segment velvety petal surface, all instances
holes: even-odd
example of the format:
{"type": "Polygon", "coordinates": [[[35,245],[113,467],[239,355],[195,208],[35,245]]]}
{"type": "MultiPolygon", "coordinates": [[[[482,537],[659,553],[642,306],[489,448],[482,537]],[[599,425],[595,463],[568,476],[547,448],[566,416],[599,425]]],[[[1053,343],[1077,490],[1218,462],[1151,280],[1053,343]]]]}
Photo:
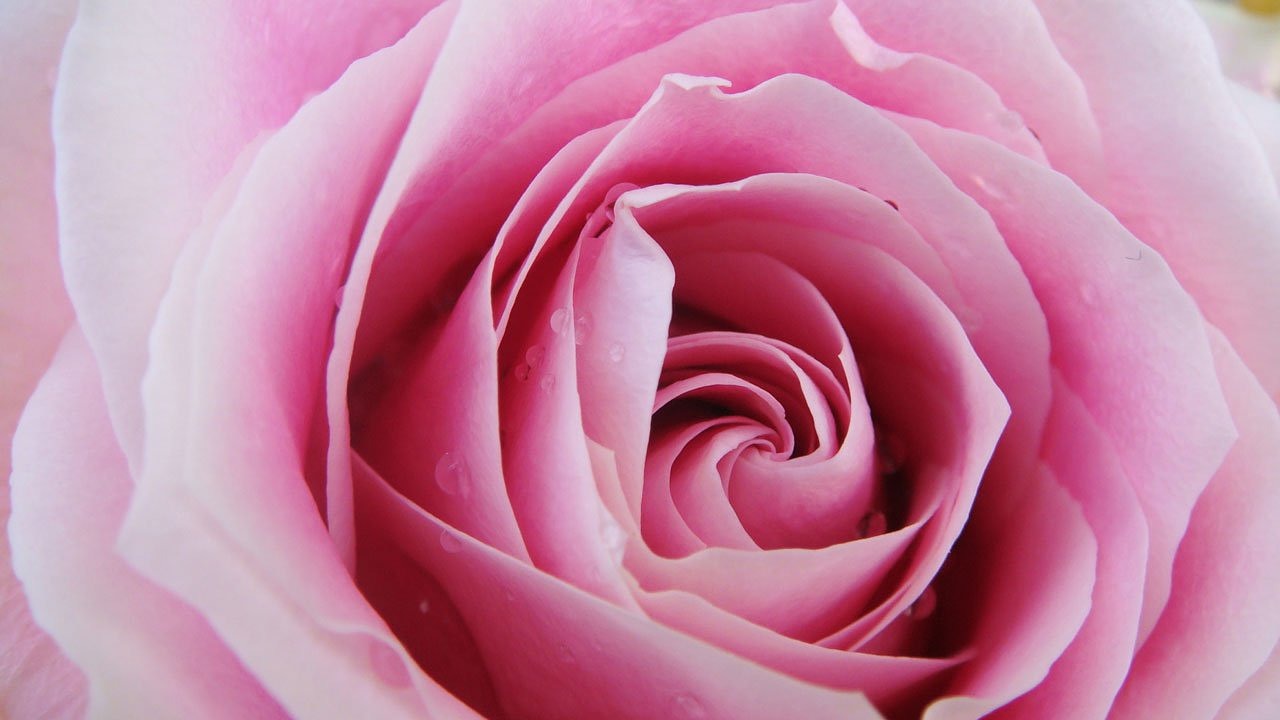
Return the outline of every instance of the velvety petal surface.
{"type": "Polygon", "coordinates": [[[1053,342],[1052,363],[1113,442],[1124,471],[1132,483],[1149,525],[1150,551],[1139,642],[1146,637],[1169,597],[1173,559],[1194,505],[1233,442],[1236,434],[1214,371],[1203,317],[1159,254],[1146,249],[1110,215],[1065,178],[980,139],[911,120],[900,121],[962,190],[979,200],[996,221],[1011,249],[1021,262],[1046,314],[1053,342]]]}
{"type": "Polygon", "coordinates": [[[317,96],[243,163],[242,177],[227,189],[226,209],[213,215],[184,249],[151,339],[151,363],[143,388],[148,436],[144,467],[122,536],[122,550],[132,563],[195,605],[295,717],[347,715],[471,717],[472,712],[423,674],[353,584],[346,564],[353,559],[340,531],[335,542],[323,521],[323,489],[309,484],[312,426],[323,403],[323,365],[331,339],[335,300],[355,238],[397,144],[441,38],[434,13],[393,46],[354,63],[333,87],[317,96]]]}
{"type": "Polygon", "coordinates": [[[1254,135],[1236,108],[1218,64],[1210,36],[1189,3],[1171,3],[1155,0],[1121,3],[1093,0],[1069,3],[1036,0],[1057,46],[1082,79],[1102,135],[1111,193],[1105,204],[1136,237],[1159,252],[1209,320],[1223,332],[1274,400],[1280,397],[1280,336],[1274,331],[1274,318],[1280,316],[1280,242],[1276,241],[1280,218],[1280,194],[1254,135]]]}
{"type": "Polygon", "coordinates": [[[85,0],[67,43],[54,113],[63,266],[73,304],[92,348],[100,359],[109,409],[132,469],[139,470],[143,443],[142,406],[137,391],[147,364],[147,338],[175,261],[189,234],[200,222],[203,208],[244,147],[260,133],[284,124],[307,98],[332,84],[356,59],[394,43],[437,2],[433,0],[389,0],[369,3],[329,0],[302,8],[249,0],[209,3],[197,0],[162,3],[85,0]]]}
{"type": "Polygon", "coordinates": [[[821,688],[766,669],[722,649],[704,643],[588,594],[457,532],[408,502],[357,460],[355,476],[362,522],[375,525],[444,585],[476,637],[507,713],[533,718],[588,716],[631,718],[774,718],[793,714],[809,718],[880,718],[861,694],[821,688]]]}
{"type": "MultiPolygon", "coordinates": [[[[12,516],[9,526],[16,570],[31,601],[34,616],[84,672],[90,688],[88,712],[94,718],[142,717],[245,718],[283,718],[286,714],[246,670],[198,612],[137,573],[113,549],[129,501],[133,484],[109,423],[95,361],[82,334],[73,327],[23,417],[15,443],[12,516]]],[[[32,686],[54,695],[69,688],[35,678],[32,686]]],[[[71,715],[64,706],[55,715],[71,715]]]]}
{"type": "MultiPolygon", "coordinates": [[[[9,513],[9,485],[11,442],[21,411],[47,366],[72,317],[58,262],[50,114],[61,49],[75,11],[75,3],[30,1],[0,4],[0,98],[0,216],[0,447],[0,525],[7,524],[9,513]]],[[[0,648],[0,717],[59,717],[82,714],[86,696],[83,676],[33,620],[20,585],[13,574],[7,534],[0,534],[0,648]]]]}
{"type": "Polygon", "coordinates": [[[1184,715],[1191,717],[1211,717],[1243,682],[1257,671],[1280,637],[1280,621],[1274,603],[1280,587],[1280,556],[1275,544],[1276,517],[1280,516],[1280,489],[1276,482],[1276,468],[1280,468],[1280,416],[1275,405],[1221,335],[1212,334],[1215,365],[1240,437],[1196,504],[1175,561],[1171,599],[1147,641],[1140,649],[1111,716],[1118,718],[1184,715]]]}

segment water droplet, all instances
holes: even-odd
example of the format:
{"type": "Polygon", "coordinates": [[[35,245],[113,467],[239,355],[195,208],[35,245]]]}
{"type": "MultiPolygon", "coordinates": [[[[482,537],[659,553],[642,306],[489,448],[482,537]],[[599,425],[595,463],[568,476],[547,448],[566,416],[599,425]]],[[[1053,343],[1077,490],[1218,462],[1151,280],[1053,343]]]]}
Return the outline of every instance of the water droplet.
{"type": "Polygon", "coordinates": [[[1006,196],[1003,191],[986,178],[980,175],[975,175],[971,176],[973,181],[981,191],[995,199],[1002,199],[1006,196]]]}
{"type": "Polygon", "coordinates": [[[997,123],[1003,128],[1009,131],[1016,131],[1022,129],[1024,125],[1023,117],[1018,113],[1014,111],[1001,112],[997,117],[997,123]]]}
{"type": "Polygon", "coordinates": [[[470,479],[469,470],[464,459],[456,453],[450,452],[445,452],[438,461],[435,468],[435,479],[441,490],[450,495],[468,495],[470,488],[470,479]]]}
{"type": "Polygon", "coordinates": [[[668,713],[671,717],[686,720],[700,720],[707,717],[705,708],[700,700],[690,693],[682,692],[673,696],[669,704],[668,713]]]}
{"type": "Polygon", "coordinates": [[[616,342],[611,344],[608,350],[608,358],[614,363],[619,363],[624,359],[626,351],[625,346],[620,342],[616,342]]]}
{"type": "Polygon", "coordinates": [[[627,539],[627,534],[607,511],[602,511],[600,523],[600,533],[604,547],[614,562],[620,564],[625,554],[627,539]]]}
{"type": "Polygon", "coordinates": [[[577,664],[577,659],[572,649],[566,643],[559,643],[556,648],[556,654],[558,659],[563,663],[567,665],[577,664]]]}
{"type": "Polygon", "coordinates": [[[339,285],[334,294],[334,301],[335,307],[341,308],[343,303],[343,299],[345,292],[345,284],[339,285]]]}
{"type": "Polygon", "coordinates": [[[422,614],[427,614],[430,609],[430,602],[424,598],[418,604],[418,611],[422,614]]]}
{"type": "Polygon", "coordinates": [[[540,345],[533,345],[526,351],[525,360],[530,368],[536,368],[540,366],[545,357],[545,348],[540,345]]]}
{"type": "Polygon", "coordinates": [[[549,373],[544,375],[543,375],[539,381],[539,386],[542,391],[549,394],[554,390],[556,380],[554,375],[549,373]]]}
{"type": "Polygon", "coordinates": [[[1079,292],[1081,299],[1085,304],[1092,305],[1097,302],[1097,292],[1093,285],[1084,282],[1079,288],[1079,292]]]}
{"type": "Polygon", "coordinates": [[[442,549],[446,552],[452,554],[460,552],[462,548],[462,542],[454,533],[446,529],[440,532],[439,541],[442,549]]]}
{"type": "Polygon", "coordinates": [[[373,638],[369,644],[369,662],[376,675],[385,683],[394,687],[404,687],[410,684],[409,672],[403,661],[394,650],[379,640],[373,638]]]}
{"type": "Polygon", "coordinates": [[[503,587],[503,596],[506,602],[510,603],[514,603],[516,600],[516,595],[514,591],[509,587],[503,587]]]}
{"type": "Polygon", "coordinates": [[[592,322],[589,316],[585,313],[581,313],[576,318],[574,324],[574,335],[576,344],[581,345],[585,343],[591,331],[592,322]]]}
{"type": "Polygon", "coordinates": [[[937,604],[937,595],[932,585],[928,585],[918,598],[902,613],[907,617],[917,621],[923,620],[932,615],[936,608],[937,604]]]}
{"type": "Polygon", "coordinates": [[[550,316],[550,326],[556,334],[563,334],[568,327],[569,317],[569,311],[565,308],[561,307],[556,309],[550,316]]]}
{"type": "Polygon", "coordinates": [[[513,373],[517,379],[524,381],[530,377],[531,369],[529,365],[524,363],[520,363],[513,369],[513,373]]]}
{"type": "Polygon", "coordinates": [[[872,511],[865,514],[859,521],[857,527],[858,538],[863,539],[880,535],[884,533],[887,529],[887,520],[883,512],[876,511],[872,511]]]}

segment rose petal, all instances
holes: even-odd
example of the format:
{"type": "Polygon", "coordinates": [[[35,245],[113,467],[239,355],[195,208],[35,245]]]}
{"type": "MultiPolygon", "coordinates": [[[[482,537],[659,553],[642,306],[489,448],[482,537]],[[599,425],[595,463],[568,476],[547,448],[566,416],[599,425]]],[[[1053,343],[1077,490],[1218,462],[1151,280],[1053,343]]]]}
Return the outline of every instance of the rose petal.
{"type": "Polygon", "coordinates": [[[961,666],[945,697],[933,703],[925,715],[926,720],[979,718],[1039,684],[1077,633],[1089,612],[1091,591],[1094,584],[1098,544],[1085,521],[1078,503],[1061,487],[1050,468],[1043,467],[1033,476],[1020,479],[1025,489],[1007,524],[996,527],[970,527],[952,557],[955,586],[942,583],[940,604],[952,597],[958,604],[974,606],[972,624],[962,632],[969,639],[974,660],[961,666]]]}
{"type": "Polygon", "coordinates": [[[767,669],[609,603],[452,530],[399,495],[365,466],[357,462],[355,476],[362,521],[380,526],[398,546],[441,582],[462,612],[493,675],[495,686],[507,712],[522,717],[694,718],[698,717],[773,718],[794,715],[807,718],[880,718],[861,694],[822,688],[767,669]]]}
{"type": "Polygon", "coordinates": [[[665,74],[675,72],[725,77],[745,89],[784,72],[805,72],[905,112],[917,112],[936,121],[995,137],[1038,157],[1038,150],[1023,126],[1011,127],[996,95],[977,76],[924,55],[910,56],[885,50],[861,33],[846,9],[825,0],[750,11],[767,2],[699,2],[696,14],[684,6],[678,24],[670,17],[645,25],[652,15],[664,16],[668,9],[643,5],[625,10],[633,20],[623,25],[590,22],[602,5],[576,11],[557,5],[554,12],[504,13],[501,27],[494,27],[492,15],[484,17],[484,32],[459,29],[453,78],[429,86],[420,120],[410,130],[400,174],[404,192],[391,225],[378,225],[375,236],[387,226],[387,237],[379,249],[360,345],[367,351],[406,324],[424,301],[420,288],[433,287],[480,242],[492,237],[506,212],[549,157],[579,134],[635,114],[665,74]],[[530,53],[559,58],[560,48],[513,50],[528,44],[549,43],[566,32],[574,48],[590,47],[591,58],[577,56],[571,67],[561,67],[557,58],[533,78],[523,59],[530,53]],[[491,97],[503,113],[491,112],[481,95],[491,97]],[[474,105],[487,108],[474,117],[462,113],[474,105]],[[468,79],[477,72],[487,72],[484,83],[468,79]]]}
{"type": "MultiPolygon", "coordinates": [[[[589,439],[612,450],[626,482],[623,487],[638,517],[641,481],[645,473],[651,421],[660,374],[663,368],[672,313],[673,267],[663,250],[644,232],[621,232],[616,227],[595,239],[583,238],[585,258],[574,289],[574,305],[582,311],[582,330],[587,330],[577,351],[578,385],[584,431],[589,439]]],[[[510,250],[504,239],[503,251],[510,250]]]]}
{"type": "Polygon", "coordinates": [[[283,124],[309,96],[329,86],[356,59],[393,43],[420,19],[436,0],[394,0],[372,4],[328,0],[305,10],[246,1],[211,3],[184,1],[156,4],[132,1],[86,4],[68,38],[54,115],[62,257],[72,301],[92,347],[100,359],[112,420],[133,470],[140,466],[143,441],[142,404],[137,391],[147,364],[147,338],[185,236],[199,223],[202,208],[245,145],[261,132],[283,124]]]}
{"type": "Polygon", "coordinates": [[[1210,333],[1216,369],[1241,436],[1198,501],[1175,560],[1171,598],[1149,638],[1136,655],[1132,669],[1112,711],[1115,717],[1210,717],[1265,660],[1280,637],[1280,618],[1275,609],[1276,591],[1280,586],[1280,553],[1275,544],[1276,517],[1280,516],[1280,487],[1276,482],[1276,468],[1280,466],[1280,413],[1220,333],[1210,333]]]}
{"type": "MultiPolygon", "coordinates": [[[[90,685],[89,716],[108,717],[283,718],[285,713],[244,668],[197,612],[138,574],[111,550],[132,490],[127,468],[109,423],[94,359],[79,328],[71,330],[23,418],[15,442],[11,530],[15,568],[30,598],[34,615],[85,673],[90,685]]],[[[62,692],[58,685],[37,682],[47,692],[62,692]]]]}
{"type": "Polygon", "coordinates": [[[308,103],[291,123],[261,144],[225,213],[185,249],[153,334],[151,366],[144,386],[148,440],[144,471],[120,543],[128,560],[196,606],[294,716],[359,715],[416,716],[428,705],[447,717],[473,714],[422,674],[354,586],[334,544],[306,482],[306,446],[319,402],[335,297],[355,233],[373,194],[350,189],[371,187],[385,171],[434,53],[439,34],[428,18],[397,44],[353,64],[341,81],[308,103]],[[282,648],[288,648],[289,663],[280,662],[282,648]]]}
{"type": "MultiPolygon", "coordinates": [[[[58,2],[11,2],[0,5],[0,97],[6,98],[0,105],[0,369],[0,506],[0,525],[7,523],[10,508],[9,491],[11,440],[22,410],[70,323],[71,313],[58,265],[56,222],[53,192],[53,150],[50,129],[50,107],[62,45],[74,13],[74,0],[58,2]]],[[[66,659],[50,638],[34,624],[24,595],[12,571],[8,536],[0,536],[0,646],[7,649],[0,658],[0,716],[35,717],[83,714],[86,691],[80,671],[66,659]]]]}
{"type": "Polygon", "coordinates": [[[903,118],[899,120],[961,189],[980,201],[991,214],[1040,298],[1054,341],[1052,363],[1111,439],[1143,508],[1150,528],[1150,551],[1139,643],[1145,638],[1168,597],[1174,553],[1184,533],[1191,509],[1234,440],[1235,433],[1214,373],[1202,316],[1160,256],[1140,243],[1069,180],[985,140],[903,118]]]}
{"type": "Polygon", "coordinates": [[[1233,694],[1217,715],[1218,720],[1256,720],[1263,718],[1275,717],[1280,711],[1280,651],[1273,649],[1272,654],[1260,669],[1240,688],[1233,694]]]}
{"type": "Polygon", "coordinates": [[[1260,142],[1279,190],[1280,188],[1280,98],[1267,97],[1241,86],[1232,84],[1229,88],[1236,103],[1260,142]]]}
{"type": "MultiPolygon", "coordinates": [[[[1002,319],[966,329],[971,343],[1016,409],[992,466],[1012,475],[1031,471],[1048,398],[1047,367],[1028,358],[1048,356],[1048,342],[1040,313],[1026,281],[991,222],[976,203],[961,194],[908,139],[873,110],[821,82],[799,76],[783,76],[741,94],[726,95],[710,80],[672,76],[666,80],[652,100],[605,148],[559,212],[561,217],[580,217],[581,208],[599,199],[604,189],[625,181],[639,184],[728,181],[783,169],[827,175],[898,203],[899,213],[880,202],[877,208],[898,223],[905,219],[912,227],[898,228],[891,237],[923,236],[963,294],[946,297],[955,315],[1002,319]],[[810,112],[794,113],[796,107],[810,108],[810,112]]],[[[854,218],[874,219],[877,229],[887,224],[862,207],[852,212],[819,214],[818,228],[842,227],[854,218]]],[[[808,207],[803,190],[822,192],[822,182],[806,181],[791,187],[786,200],[808,207]]],[[[764,212],[747,210],[749,201],[731,205],[756,220],[774,220],[768,213],[788,203],[756,203],[764,212]]],[[[656,203],[664,194],[685,192],[679,188],[652,189],[635,193],[656,203]]],[[[745,220],[724,233],[751,232],[752,223],[745,220]]],[[[940,276],[936,268],[913,262],[932,278],[940,276]]],[[[914,249],[905,255],[919,259],[929,255],[914,249]]],[[[820,254],[808,259],[815,265],[823,265],[820,254]]],[[[725,187],[726,197],[733,198],[735,187],[725,187]]]]}
{"type": "MultiPolygon", "coordinates": [[[[655,430],[644,470],[641,507],[635,519],[646,545],[659,555],[665,557],[682,557],[709,546],[712,541],[723,547],[735,547],[749,550],[758,548],[733,511],[723,490],[712,497],[716,506],[702,509],[705,515],[718,514],[715,528],[702,527],[707,539],[698,534],[676,505],[671,488],[673,478],[685,475],[685,481],[708,484],[722,482],[717,462],[724,453],[707,452],[706,443],[725,433],[732,433],[743,443],[766,436],[769,431],[747,417],[730,415],[695,421],[689,418],[665,428],[660,420],[655,430]],[[704,473],[715,477],[697,477],[704,473]]],[[[620,483],[625,493],[628,485],[623,479],[620,483]]]]}
{"type": "Polygon", "coordinates": [[[1043,460],[1080,505],[1097,541],[1098,562],[1088,618],[1069,646],[1053,664],[1047,677],[1028,693],[995,713],[998,718],[1105,717],[1132,663],[1141,608],[1148,549],[1148,527],[1137,497],[1121,467],[1115,449],[1079,398],[1059,377],[1055,377],[1053,409],[1046,428],[1043,460]]]}
{"type": "Polygon", "coordinates": [[[8,3],[0,8],[0,66],[7,68],[0,78],[0,95],[6,99],[0,109],[0,369],[0,436],[5,440],[0,459],[0,477],[8,478],[10,464],[8,445],[22,408],[71,321],[70,305],[64,290],[58,261],[57,232],[53,190],[53,146],[49,129],[51,100],[59,64],[58,55],[74,14],[75,0],[47,3],[8,3]]]}
{"type": "Polygon", "coordinates": [[[581,248],[577,247],[557,266],[555,257],[545,261],[537,277],[524,284],[516,308],[521,314],[514,316],[502,341],[515,352],[515,364],[527,361],[528,348],[541,348],[540,366],[525,373],[505,372],[501,380],[501,417],[510,429],[501,457],[512,506],[535,566],[622,605],[633,605],[606,546],[599,541],[599,529],[607,512],[598,497],[587,448],[577,386],[577,335],[583,330],[579,320],[588,309],[576,307],[573,295],[581,248]]]}
{"type": "Polygon", "coordinates": [[[1280,399],[1280,334],[1275,333],[1274,318],[1280,316],[1280,242],[1275,242],[1280,221],[1280,195],[1252,132],[1234,106],[1218,64],[1210,36],[1189,4],[1149,0],[1119,4],[1105,0],[1065,3],[1036,1],[1054,40],[1083,81],[1102,134],[1112,194],[1105,205],[1142,241],[1159,251],[1214,326],[1219,327],[1272,396],[1280,399]]]}
{"type": "Polygon", "coordinates": [[[1211,32],[1223,74],[1256,93],[1269,93],[1273,98],[1280,89],[1280,19],[1246,11],[1244,3],[1229,3],[1216,0],[1195,0],[1192,4],[1211,32]]]}
{"type": "Polygon", "coordinates": [[[356,386],[350,393],[362,402],[376,402],[360,398],[360,393],[382,392],[378,406],[360,420],[364,426],[354,434],[354,447],[413,503],[431,508],[443,521],[517,558],[530,559],[513,510],[502,465],[503,440],[500,436],[498,338],[494,328],[488,264],[473,277],[440,329],[424,332],[426,350],[416,349],[392,361],[397,367],[386,370],[379,389],[356,386]]]}
{"type": "Polygon", "coordinates": [[[1052,165],[1069,176],[1096,198],[1106,198],[1107,192],[1102,143],[1086,91],[1072,65],[1061,54],[1034,5],[1028,0],[966,0],[940,5],[930,0],[845,0],[873,38],[896,50],[918,52],[952,62],[975,73],[995,88],[1003,102],[1022,116],[1039,138],[1052,165]]]}

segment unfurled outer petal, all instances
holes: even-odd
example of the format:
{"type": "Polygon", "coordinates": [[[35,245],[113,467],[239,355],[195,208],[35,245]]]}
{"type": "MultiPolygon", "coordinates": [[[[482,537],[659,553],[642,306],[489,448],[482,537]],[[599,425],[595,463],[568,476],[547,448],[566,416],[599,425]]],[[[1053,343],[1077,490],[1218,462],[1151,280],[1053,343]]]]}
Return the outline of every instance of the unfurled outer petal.
{"type": "MultiPolygon", "coordinates": [[[[60,51],[75,10],[74,0],[29,0],[0,3],[0,140],[0,528],[8,521],[9,505],[10,442],[20,414],[70,321],[71,314],[58,265],[50,110],[60,51]]],[[[50,638],[34,624],[22,590],[12,572],[7,535],[0,531],[0,649],[0,717],[59,717],[80,714],[85,698],[84,681],[78,670],[66,659],[50,638]]]]}
{"type": "Polygon", "coordinates": [[[418,21],[437,0],[392,0],[370,3],[330,0],[302,5],[236,0],[210,3],[193,0],[167,2],[86,0],[67,42],[54,114],[63,263],[70,295],[93,352],[99,358],[112,421],[133,471],[141,461],[142,411],[138,390],[147,361],[147,337],[178,254],[212,193],[247,143],[264,131],[282,125],[306,99],[330,85],[354,60],[393,43],[418,21]]]}
{"type": "Polygon", "coordinates": [[[1275,605],[1280,586],[1280,550],[1276,543],[1276,518],[1280,516],[1280,487],[1277,483],[1277,470],[1280,466],[1280,413],[1219,333],[1212,334],[1215,366],[1241,436],[1195,506],[1175,562],[1171,600],[1146,643],[1140,648],[1111,716],[1118,718],[1179,717],[1211,717],[1229,696],[1259,669],[1280,637],[1280,618],[1275,605]]]}
{"type": "Polygon", "coordinates": [[[1056,2],[1036,0],[1054,41],[1083,81],[1102,134],[1111,194],[1104,203],[1137,238],[1159,251],[1206,316],[1225,336],[1273,399],[1280,398],[1280,335],[1274,329],[1280,306],[1280,195],[1255,135],[1234,106],[1208,34],[1189,4],[1162,0],[1056,2]]]}
{"type": "MultiPolygon", "coordinates": [[[[95,362],[79,329],[71,330],[25,412],[14,443],[13,512],[9,528],[16,572],[24,585],[37,620],[84,671],[90,686],[89,715],[98,718],[182,717],[187,718],[284,718],[284,713],[243,667],[196,611],[138,574],[114,552],[114,543],[132,491],[130,477],[107,417],[95,362]]],[[[32,687],[54,695],[65,688],[36,681],[32,687]]]]}
{"type": "Polygon", "coordinates": [[[144,573],[193,604],[294,717],[419,717],[430,709],[447,717],[465,717],[469,711],[422,673],[354,585],[312,495],[308,461],[337,296],[350,251],[448,24],[449,7],[434,10],[400,41],[352,64],[336,84],[307,103],[289,123],[247,154],[227,188],[230,198],[184,248],[152,334],[150,365],[143,385],[147,438],[144,465],[120,540],[121,552],[144,573]]]}

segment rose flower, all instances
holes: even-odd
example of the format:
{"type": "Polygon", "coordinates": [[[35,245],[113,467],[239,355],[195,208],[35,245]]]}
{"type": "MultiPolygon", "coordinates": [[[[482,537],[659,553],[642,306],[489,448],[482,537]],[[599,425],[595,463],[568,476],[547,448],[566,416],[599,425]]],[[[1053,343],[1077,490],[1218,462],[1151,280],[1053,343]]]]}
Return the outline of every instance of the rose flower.
{"type": "Polygon", "coordinates": [[[132,718],[1192,718],[1262,718],[1276,706],[1280,615],[1280,192],[1249,115],[1267,103],[1237,104],[1192,6],[1167,0],[831,0],[315,2],[84,0],[74,13],[24,4],[6,9],[5,148],[18,147],[4,173],[6,400],[15,421],[1,631],[5,716],[132,718]]]}

